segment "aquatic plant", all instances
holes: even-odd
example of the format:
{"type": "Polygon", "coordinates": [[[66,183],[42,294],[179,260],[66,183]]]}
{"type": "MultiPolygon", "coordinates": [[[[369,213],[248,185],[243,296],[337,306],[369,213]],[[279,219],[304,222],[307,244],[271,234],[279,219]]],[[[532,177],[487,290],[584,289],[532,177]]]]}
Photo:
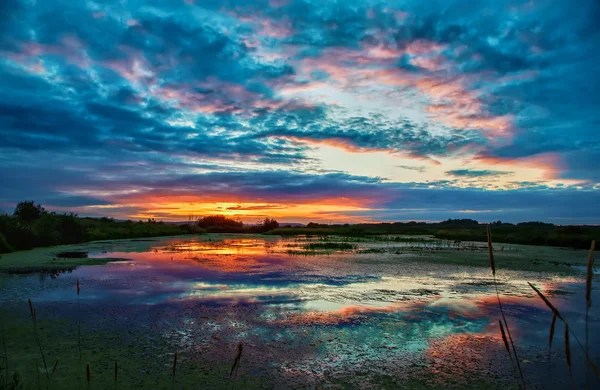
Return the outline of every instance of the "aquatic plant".
{"type": "Polygon", "coordinates": [[[88,389],[90,388],[91,380],[91,371],[90,364],[88,361],[86,368],[87,387],[88,389]]]}
{"type": "MultiPolygon", "coordinates": [[[[586,300],[586,307],[585,330],[585,336],[586,354],[590,355],[589,354],[589,310],[592,304],[591,297],[592,284],[593,274],[593,267],[595,259],[594,252],[595,254],[595,240],[591,242],[588,258],[587,264],[586,283],[586,292],[585,296],[586,300]]],[[[586,366],[586,380],[589,388],[589,366],[586,366]]]]}
{"type": "Polygon", "coordinates": [[[77,305],[79,314],[78,321],[78,343],[79,361],[81,362],[82,357],[81,346],[81,317],[80,319],[81,313],[80,315],[81,310],[79,298],[80,292],[80,283],[78,278],[77,280],[76,286],[77,290],[77,305]]]}
{"type": "MultiPolygon", "coordinates": [[[[555,317],[561,320],[565,326],[565,354],[567,359],[567,365],[571,371],[571,365],[570,342],[566,340],[567,337],[573,336],[574,339],[583,351],[584,353],[587,364],[591,367],[598,379],[600,380],[600,371],[596,365],[592,362],[586,349],[577,337],[567,322],[558,310],[542,292],[532,284],[528,282],[529,286],[533,289],[544,302],[549,309],[553,312],[553,322],[555,321],[555,317]],[[567,354],[567,348],[568,350],[568,357],[567,354]]],[[[551,335],[553,335],[553,328],[551,325],[551,335]]],[[[550,340],[551,343],[551,337],[550,340]]]]}
{"type": "Polygon", "coordinates": [[[178,355],[177,350],[174,355],[174,357],[172,369],[172,387],[173,389],[175,384],[176,372],[178,355]]]}
{"type": "Polygon", "coordinates": [[[33,305],[31,299],[28,300],[33,327],[34,340],[39,350],[45,370],[47,381],[49,381],[49,374],[44,353],[42,348],[41,343],[38,332],[37,323],[37,319],[36,310],[33,305]]]}
{"type": "Polygon", "coordinates": [[[239,369],[239,365],[241,360],[243,349],[243,344],[240,342],[237,347],[237,354],[234,360],[230,373],[230,380],[232,380],[232,389],[234,388],[237,375],[239,369]],[[233,374],[233,379],[232,377],[233,374]]]}
{"type": "Polygon", "coordinates": [[[315,242],[304,245],[304,248],[308,250],[351,250],[356,248],[356,246],[348,243],[342,242],[315,242]]]}
{"type": "MultiPolygon", "coordinates": [[[[496,277],[496,272],[492,241],[492,237],[491,228],[488,224],[487,231],[487,239],[488,251],[493,278],[498,304],[506,331],[513,352],[515,356],[516,365],[520,376],[521,382],[523,389],[526,389],[525,379],[521,368],[517,351],[514,344],[510,330],[502,305],[499,293],[498,288],[496,277]]],[[[509,357],[510,355],[510,349],[508,349],[509,357]]],[[[504,330],[501,328],[503,334],[504,336],[504,330]]],[[[511,358],[511,364],[512,362],[512,356],[511,358]]]]}

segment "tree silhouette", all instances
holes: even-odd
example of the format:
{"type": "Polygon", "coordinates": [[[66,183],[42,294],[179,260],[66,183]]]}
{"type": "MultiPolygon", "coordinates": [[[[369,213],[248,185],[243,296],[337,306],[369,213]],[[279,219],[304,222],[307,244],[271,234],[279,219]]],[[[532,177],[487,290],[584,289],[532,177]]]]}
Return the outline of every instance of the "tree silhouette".
{"type": "Polygon", "coordinates": [[[17,204],[13,214],[15,216],[26,222],[30,222],[34,221],[38,219],[46,212],[44,208],[39,204],[36,205],[34,201],[24,201],[17,204]]]}

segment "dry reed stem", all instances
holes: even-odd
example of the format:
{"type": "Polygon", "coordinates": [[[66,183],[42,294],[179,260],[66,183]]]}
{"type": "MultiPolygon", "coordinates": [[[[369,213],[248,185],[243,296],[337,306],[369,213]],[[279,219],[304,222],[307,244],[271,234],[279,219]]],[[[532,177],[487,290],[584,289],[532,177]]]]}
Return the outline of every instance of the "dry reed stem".
{"type": "Polygon", "coordinates": [[[492,237],[491,228],[489,224],[487,227],[487,238],[488,250],[490,262],[490,264],[492,271],[493,276],[495,276],[496,271],[495,270],[495,264],[493,250],[492,241],[492,237]]]}
{"type": "Polygon", "coordinates": [[[178,355],[177,350],[174,355],[173,365],[172,370],[172,388],[174,388],[176,374],[176,370],[178,355]]]}
{"type": "Polygon", "coordinates": [[[504,327],[501,320],[498,320],[500,327],[502,337],[505,348],[508,354],[509,358],[511,362],[511,366],[516,380],[517,380],[517,384],[519,385],[517,373],[515,369],[515,366],[513,358],[511,353],[510,350],[509,344],[504,329],[504,327]]]}
{"type": "Polygon", "coordinates": [[[569,332],[569,328],[568,324],[565,324],[564,344],[566,361],[568,368],[570,372],[572,371],[571,354],[570,347],[569,332]]]}
{"type": "Polygon", "coordinates": [[[89,390],[91,379],[91,372],[90,363],[88,361],[86,368],[86,370],[87,384],[89,390]]]}
{"type": "Polygon", "coordinates": [[[52,374],[53,376],[56,371],[59,360],[60,359],[57,359],[54,366],[52,372],[52,374]]]}
{"type": "Polygon", "coordinates": [[[243,349],[243,345],[241,341],[237,347],[237,354],[232,367],[230,374],[230,380],[235,369],[235,375],[233,376],[232,385],[232,390],[234,389],[235,383],[237,377],[237,373],[239,369],[239,362],[240,364],[243,349]]]}
{"type": "Polygon", "coordinates": [[[544,296],[544,294],[529,282],[528,281],[529,286],[535,291],[555,315],[564,322],[566,323],[564,319],[561,315],[557,308],[544,296]]]}
{"type": "Polygon", "coordinates": [[[114,370],[114,374],[115,388],[118,380],[118,362],[119,361],[115,360],[114,370]]]}
{"type": "MultiPolygon", "coordinates": [[[[592,304],[591,297],[592,284],[593,276],[593,272],[595,245],[595,240],[592,240],[590,247],[588,258],[587,266],[586,283],[586,307],[585,330],[585,336],[586,354],[590,355],[589,354],[589,310],[592,304]]],[[[588,389],[590,387],[589,366],[586,366],[586,377],[588,389]]]]}
{"type": "Polygon", "coordinates": [[[600,381],[600,371],[592,361],[589,356],[589,354],[585,347],[580,341],[574,332],[569,328],[568,324],[565,320],[560,314],[554,305],[534,286],[528,282],[528,283],[540,297],[559,319],[564,323],[566,328],[565,333],[571,333],[575,339],[577,343],[583,351],[587,362],[592,368],[596,376],[600,381]]]}
{"type": "Polygon", "coordinates": [[[43,352],[37,329],[37,321],[36,308],[34,308],[31,299],[28,299],[30,311],[32,318],[33,327],[34,331],[34,340],[40,352],[44,366],[47,379],[47,387],[50,377],[46,361],[45,356],[43,352]]]}
{"type": "Polygon", "coordinates": [[[523,373],[521,368],[519,359],[517,351],[514,344],[502,305],[500,297],[497,283],[495,275],[495,263],[493,253],[492,239],[491,228],[489,224],[487,227],[488,247],[488,251],[490,259],[490,265],[492,270],[494,285],[497,297],[498,304],[501,314],[508,336],[509,341],[515,356],[516,365],[521,379],[521,383],[524,390],[526,389],[526,385],[523,373]]]}
{"type": "Polygon", "coordinates": [[[556,322],[557,316],[556,314],[553,314],[553,316],[550,328],[549,339],[549,348],[553,347],[552,346],[553,339],[554,335],[556,322]]]}
{"type": "Polygon", "coordinates": [[[498,320],[500,327],[502,338],[506,349],[508,354],[512,361],[512,356],[506,335],[504,329],[502,322],[499,320],[498,320]]]}
{"type": "Polygon", "coordinates": [[[178,357],[178,353],[176,352],[175,352],[174,357],[173,367],[172,372],[173,370],[173,376],[177,375],[176,374],[176,369],[178,357]]]}
{"type": "Polygon", "coordinates": [[[587,308],[591,307],[592,302],[591,301],[591,291],[592,287],[593,269],[594,259],[595,245],[595,241],[591,241],[591,246],[589,252],[587,266],[586,289],[586,298],[587,308]]]}
{"type": "Polygon", "coordinates": [[[238,351],[235,359],[230,372],[230,379],[233,374],[234,371],[239,364],[239,362],[240,362],[243,349],[243,344],[240,342],[237,347],[237,349],[238,351]]]}

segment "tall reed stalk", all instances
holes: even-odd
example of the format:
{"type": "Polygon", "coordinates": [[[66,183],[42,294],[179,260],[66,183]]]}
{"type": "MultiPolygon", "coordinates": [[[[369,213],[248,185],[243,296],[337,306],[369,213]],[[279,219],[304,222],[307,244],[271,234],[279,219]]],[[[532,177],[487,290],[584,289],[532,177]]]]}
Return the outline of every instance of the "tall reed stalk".
{"type": "MultiPolygon", "coordinates": [[[[8,381],[9,375],[9,362],[6,343],[6,339],[4,325],[4,319],[2,319],[1,329],[2,333],[2,337],[4,356],[4,363],[5,367],[4,368],[6,372],[6,375],[4,379],[6,381],[8,381]]],[[[2,383],[3,386],[7,385],[5,384],[7,383],[2,383]]]]}
{"type": "MultiPolygon", "coordinates": [[[[585,331],[585,342],[586,354],[589,355],[589,310],[592,304],[591,296],[593,273],[593,269],[595,258],[595,241],[592,241],[590,247],[587,264],[586,285],[586,308],[585,331]]],[[[586,366],[586,375],[587,387],[590,388],[590,379],[589,366],[586,366]]]]}
{"type": "Polygon", "coordinates": [[[173,365],[172,370],[172,388],[174,388],[176,375],[176,371],[177,365],[178,355],[177,350],[174,355],[173,365]]]}
{"type": "Polygon", "coordinates": [[[233,364],[230,373],[230,380],[232,380],[232,390],[234,389],[235,383],[237,376],[242,355],[243,349],[243,344],[240,342],[237,347],[237,353],[233,364]],[[233,379],[232,377],[233,374],[233,379]]]}
{"type": "Polygon", "coordinates": [[[81,362],[82,357],[81,346],[81,315],[80,294],[80,283],[78,278],[77,280],[76,286],[77,290],[77,300],[78,322],[78,343],[79,361],[81,362]]]}
{"type": "MultiPolygon", "coordinates": [[[[493,280],[497,297],[498,304],[501,314],[505,329],[509,339],[512,350],[515,356],[516,365],[520,376],[522,388],[525,390],[526,389],[526,385],[523,373],[521,368],[519,359],[518,354],[513,341],[509,326],[506,319],[500,297],[496,277],[496,271],[495,264],[492,241],[492,237],[491,228],[489,224],[487,227],[487,241],[490,263],[491,271],[492,269],[493,280]]],[[[509,354],[510,356],[510,349],[509,354]]]]}
{"type": "MultiPolygon", "coordinates": [[[[591,367],[596,376],[599,381],[600,379],[600,371],[590,358],[588,353],[585,347],[578,338],[567,322],[557,309],[542,292],[538,289],[532,284],[528,282],[529,285],[537,294],[544,302],[549,309],[554,313],[554,316],[562,321],[565,326],[565,332],[571,336],[573,336],[573,338],[577,343],[583,352],[585,356],[587,364],[591,367]]],[[[567,364],[570,365],[570,348],[569,353],[567,364]]]]}
{"type": "Polygon", "coordinates": [[[91,370],[90,363],[88,362],[86,367],[86,371],[87,387],[88,390],[90,389],[91,381],[91,370]]]}
{"type": "Polygon", "coordinates": [[[31,299],[28,300],[29,304],[30,312],[32,320],[34,333],[34,339],[37,346],[39,350],[44,365],[47,382],[47,388],[49,380],[50,379],[45,357],[41,344],[37,328],[37,319],[36,310],[33,306],[31,299]]]}

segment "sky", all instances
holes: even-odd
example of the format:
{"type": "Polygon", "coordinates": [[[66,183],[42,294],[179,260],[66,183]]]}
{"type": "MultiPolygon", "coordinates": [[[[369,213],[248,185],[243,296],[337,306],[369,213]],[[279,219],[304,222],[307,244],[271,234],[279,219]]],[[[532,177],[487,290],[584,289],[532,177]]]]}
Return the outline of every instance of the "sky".
{"type": "Polygon", "coordinates": [[[466,217],[483,221],[538,221],[566,224],[600,224],[600,71],[600,3],[596,0],[509,1],[205,0],[134,1],[42,0],[2,0],[0,10],[0,209],[10,213],[18,201],[33,200],[54,211],[74,211],[83,216],[107,216],[123,219],[187,220],[189,216],[224,214],[251,223],[268,216],[287,222],[326,222],[433,221],[466,217]]]}

